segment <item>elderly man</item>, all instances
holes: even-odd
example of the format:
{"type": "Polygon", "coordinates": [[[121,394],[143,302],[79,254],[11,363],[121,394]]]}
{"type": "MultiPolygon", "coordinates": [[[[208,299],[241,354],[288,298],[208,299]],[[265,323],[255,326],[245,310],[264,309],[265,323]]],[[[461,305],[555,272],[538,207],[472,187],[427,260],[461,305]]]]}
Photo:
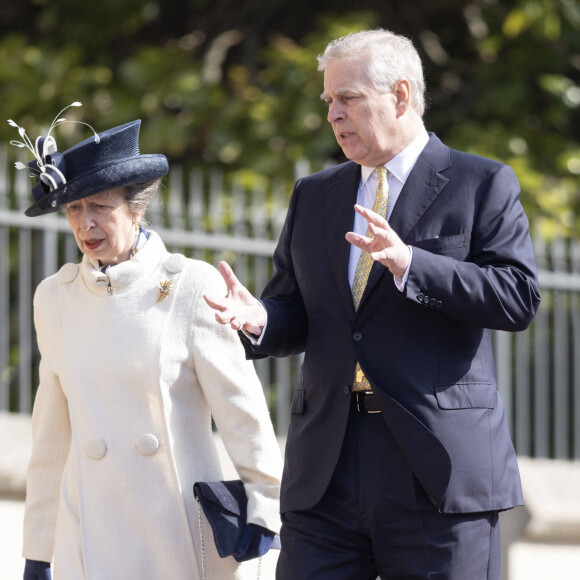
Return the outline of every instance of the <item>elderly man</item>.
{"type": "Polygon", "coordinates": [[[424,85],[421,61],[410,40],[384,30],[363,31],[331,42],[319,59],[319,69],[324,71],[324,99],[335,137],[349,161],[297,181],[274,259],[275,271],[258,304],[224,263],[219,266],[229,288],[227,297],[206,296],[219,322],[239,329],[249,357],[305,355],[300,380],[293,399],[282,486],[282,550],[276,575],[279,580],[363,580],[380,579],[499,580],[499,512],[523,503],[517,463],[494,375],[490,330],[521,331],[531,323],[540,302],[535,261],[526,217],[519,200],[520,187],[512,169],[500,163],[450,149],[423,127],[424,85]]]}

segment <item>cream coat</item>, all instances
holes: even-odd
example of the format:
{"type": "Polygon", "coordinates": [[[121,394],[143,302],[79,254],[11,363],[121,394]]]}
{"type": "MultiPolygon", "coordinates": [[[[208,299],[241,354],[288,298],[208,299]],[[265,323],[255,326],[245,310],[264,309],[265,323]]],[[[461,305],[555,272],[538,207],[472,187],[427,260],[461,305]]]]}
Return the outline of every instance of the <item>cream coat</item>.
{"type": "MultiPolygon", "coordinates": [[[[281,458],[260,383],[234,331],[215,322],[213,311],[206,305],[201,295],[226,293],[222,280],[215,267],[167,252],[160,238],[152,231],[148,242],[134,258],[107,270],[107,275],[95,270],[85,256],[80,265],[69,264],[39,285],[35,297],[35,322],[41,355],[40,384],[33,412],[33,450],[28,473],[23,556],[32,559],[54,562],[54,580],[193,580],[201,578],[201,556],[197,511],[192,492],[193,482],[223,478],[211,429],[212,415],[249,496],[249,521],[279,531],[278,501],[281,458]],[[170,280],[172,287],[167,297],[158,301],[159,284],[170,280]]],[[[255,576],[255,566],[237,566],[233,558],[220,559],[214,548],[210,529],[205,522],[205,554],[208,580],[244,578],[243,569],[253,570],[247,577],[255,576]]]]}

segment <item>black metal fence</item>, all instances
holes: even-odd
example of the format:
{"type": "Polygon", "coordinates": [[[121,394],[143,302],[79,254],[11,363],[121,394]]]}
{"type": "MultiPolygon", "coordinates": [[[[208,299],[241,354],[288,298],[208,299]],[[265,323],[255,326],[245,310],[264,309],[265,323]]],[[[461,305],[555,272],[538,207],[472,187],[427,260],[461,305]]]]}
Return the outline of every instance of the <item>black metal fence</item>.
{"type": "MultiPolygon", "coordinates": [[[[543,301],[536,319],[525,333],[494,332],[494,343],[498,380],[518,453],[530,457],[580,458],[580,245],[574,240],[558,239],[548,242],[534,235],[543,301]]],[[[291,183],[275,182],[244,174],[225,176],[217,171],[205,173],[197,169],[184,176],[181,167],[173,167],[159,203],[150,208],[149,221],[171,250],[215,264],[223,259],[232,264],[238,276],[251,290],[259,292],[271,274],[271,258],[286,212],[291,183]]],[[[0,409],[29,413],[37,382],[38,357],[32,320],[32,301],[34,290],[42,279],[58,270],[63,263],[80,259],[76,245],[63,215],[55,214],[36,219],[26,218],[23,213],[30,201],[30,178],[23,172],[15,173],[9,166],[6,147],[0,144],[0,409]]],[[[277,432],[285,435],[288,426],[290,402],[300,363],[299,356],[288,359],[267,359],[255,363],[267,396],[277,432]]],[[[296,168],[296,177],[311,171],[306,164],[296,168]]]]}

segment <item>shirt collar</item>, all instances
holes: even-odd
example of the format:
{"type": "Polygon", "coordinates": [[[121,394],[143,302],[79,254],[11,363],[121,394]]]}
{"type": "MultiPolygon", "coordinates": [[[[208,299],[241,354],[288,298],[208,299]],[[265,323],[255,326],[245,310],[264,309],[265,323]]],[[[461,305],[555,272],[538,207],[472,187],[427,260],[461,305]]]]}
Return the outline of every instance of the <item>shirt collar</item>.
{"type": "MultiPolygon", "coordinates": [[[[422,129],[418,136],[405,148],[391,160],[385,164],[388,172],[402,184],[404,184],[409,174],[413,168],[419,156],[429,140],[429,136],[426,130],[422,129]]],[[[375,168],[361,165],[361,185],[364,185],[372,174],[375,168]]]]}

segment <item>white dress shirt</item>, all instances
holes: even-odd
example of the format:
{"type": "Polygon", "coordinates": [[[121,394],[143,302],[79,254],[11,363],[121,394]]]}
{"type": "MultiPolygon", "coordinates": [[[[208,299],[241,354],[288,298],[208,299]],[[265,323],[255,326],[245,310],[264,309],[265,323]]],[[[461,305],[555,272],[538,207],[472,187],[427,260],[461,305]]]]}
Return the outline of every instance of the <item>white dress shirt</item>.
{"type": "MultiPolygon", "coordinates": [[[[390,200],[387,220],[389,219],[401,191],[420,154],[429,140],[429,135],[424,129],[408,146],[385,165],[388,171],[388,179],[390,200]]],[[[361,178],[356,203],[371,210],[374,203],[378,181],[378,176],[374,167],[361,166],[361,178]]],[[[352,286],[361,251],[357,246],[351,245],[348,276],[350,285],[352,286]]],[[[368,227],[367,221],[359,214],[355,212],[353,231],[361,235],[366,235],[368,227]]],[[[403,279],[395,281],[399,290],[403,290],[407,278],[409,267],[403,279]]]]}
{"type": "MultiPolygon", "coordinates": [[[[419,156],[429,140],[428,132],[424,128],[415,139],[402,151],[387,163],[390,202],[387,218],[389,218],[402,189],[419,156]]],[[[361,179],[357,196],[357,204],[367,208],[372,209],[375,200],[378,177],[374,167],[361,166],[361,179]]],[[[352,286],[361,250],[355,246],[351,244],[348,273],[349,282],[352,286]]],[[[365,236],[368,228],[367,221],[353,209],[354,215],[353,231],[365,236]]],[[[262,342],[267,326],[267,320],[258,338],[243,330],[244,334],[248,337],[253,344],[258,345],[262,342]]],[[[411,262],[410,262],[403,279],[395,279],[395,284],[400,291],[404,290],[411,262]]]]}

